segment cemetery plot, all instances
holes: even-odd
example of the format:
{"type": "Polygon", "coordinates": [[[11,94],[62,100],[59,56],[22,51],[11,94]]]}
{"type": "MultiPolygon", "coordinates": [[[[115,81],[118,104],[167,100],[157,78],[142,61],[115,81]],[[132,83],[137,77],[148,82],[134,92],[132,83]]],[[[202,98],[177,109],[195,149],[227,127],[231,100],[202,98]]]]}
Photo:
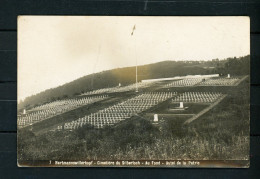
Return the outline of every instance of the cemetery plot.
{"type": "MultiPolygon", "coordinates": [[[[136,83],[132,84],[129,84],[131,85],[121,87],[116,89],[110,92],[113,92],[111,93],[116,92],[123,92],[132,91],[136,90],[136,83]]],[[[138,82],[137,85],[138,89],[141,89],[146,88],[152,85],[154,83],[150,82],[138,82]]]]}
{"type": "Polygon", "coordinates": [[[178,118],[186,119],[181,121],[183,122],[181,123],[194,120],[205,113],[211,109],[216,105],[226,96],[221,93],[213,92],[186,92],[177,96],[170,101],[172,102],[164,103],[163,105],[157,106],[159,107],[151,112],[153,113],[146,114],[146,118],[148,115],[150,120],[154,114],[157,114],[159,118],[153,121],[158,121],[159,119],[159,123],[162,123],[166,118],[170,120],[170,119],[175,120],[178,118]]]}
{"type": "MultiPolygon", "coordinates": [[[[134,91],[136,88],[136,84],[134,84],[136,83],[125,86],[119,86],[108,88],[99,89],[87,92],[82,94],[83,95],[90,95],[97,94],[110,93],[123,92],[134,91]]],[[[154,83],[150,82],[138,82],[137,85],[138,89],[141,89],[146,88],[152,85],[154,83]]]]}
{"type": "Polygon", "coordinates": [[[89,95],[98,94],[107,93],[112,91],[120,87],[118,85],[117,87],[105,88],[95,90],[84,93],[81,95],[89,95]]]}
{"type": "MultiPolygon", "coordinates": [[[[74,121],[67,123],[64,124],[64,129],[70,129],[68,130],[76,129],[83,126],[84,125],[89,124],[95,127],[96,128],[103,128],[104,126],[111,125],[115,124],[126,119],[130,118],[135,115],[153,107],[164,101],[165,101],[177,95],[177,93],[173,92],[152,92],[148,93],[144,93],[140,95],[134,97],[122,102],[109,107],[92,114],[85,116],[84,117],[74,121]]],[[[58,126],[58,129],[62,129],[62,126],[58,126]]]]}
{"type": "Polygon", "coordinates": [[[165,85],[164,84],[164,88],[175,87],[181,87],[198,86],[235,86],[237,85],[246,78],[248,77],[246,76],[241,79],[237,77],[230,78],[230,76],[229,76],[225,78],[223,77],[207,77],[203,78],[203,77],[194,78],[190,78],[179,80],[174,81],[165,85]]]}
{"type": "Polygon", "coordinates": [[[201,82],[202,80],[202,78],[187,78],[189,79],[184,79],[176,81],[170,82],[172,83],[167,84],[164,86],[165,88],[170,87],[182,87],[193,86],[201,82]]]}
{"type": "Polygon", "coordinates": [[[101,95],[103,96],[89,97],[79,98],[69,99],[59,100],[45,104],[35,107],[30,110],[28,110],[28,113],[18,115],[18,126],[19,128],[34,124],[35,123],[49,118],[69,111],[85,105],[100,101],[109,97],[106,95],[101,95]]]}
{"type": "Polygon", "coordinates": [[[195,115],[191,118],[184,122],[186,123],[183,124],[188,124],[193,121],[195,120],[209,111],[221,102],[227,95],[228,94],[223,94],[225,95],[221,95],[219,98],[209,105],[210,106],[204,109],[199,113],[195,115]]]}
{"type": "Polygon", "coordinates": [[[174,102],[187,102],[204,103],[211,103],[215,101],[222,96],[222,93],[214,92],[186,92],[176,97],[171,101],[174,102]]]}
{"type": "Polygon", "coordinates": [[[233,86],[237,85],[237,83],[241,80],[238,78],[213,78],[203,81],[199,84],[197,85],[204,86],[233,86]]]}

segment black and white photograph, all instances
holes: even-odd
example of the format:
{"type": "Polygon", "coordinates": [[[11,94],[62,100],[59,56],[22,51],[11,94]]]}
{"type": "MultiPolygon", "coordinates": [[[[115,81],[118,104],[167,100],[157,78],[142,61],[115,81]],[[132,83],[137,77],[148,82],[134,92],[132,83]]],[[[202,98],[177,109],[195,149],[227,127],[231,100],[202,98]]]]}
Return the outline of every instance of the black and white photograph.
{"type": "Polygon", "coordinates": [[[17,17],[17,84],[17,166],[22,167],[179,167],[250,168],[250,18],[246,16],[29,16],[23,15],[17,17]]]}

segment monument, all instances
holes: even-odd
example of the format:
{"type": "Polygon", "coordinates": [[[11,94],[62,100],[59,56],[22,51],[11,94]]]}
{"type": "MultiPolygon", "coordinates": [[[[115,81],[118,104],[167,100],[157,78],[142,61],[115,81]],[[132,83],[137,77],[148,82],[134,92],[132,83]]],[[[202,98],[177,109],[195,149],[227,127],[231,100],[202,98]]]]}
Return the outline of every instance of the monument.
{"type": "Polygon", "coordinates": [[[180,102],[178,107],[174,107],[174,108],[168,110],[173,111],[184,110],[188,109],[188,107],[184,107],[184,102],[180,102]]]}
{"type": "Polygon", "coordinates": [[[158,122],[158,114],[154,114],[154,122],[158,122]]]}
{"type": "Polygon", "coordinates": [[[183,102],[180,102],[180,104],[179,108],[184,108],[183,102]]]}

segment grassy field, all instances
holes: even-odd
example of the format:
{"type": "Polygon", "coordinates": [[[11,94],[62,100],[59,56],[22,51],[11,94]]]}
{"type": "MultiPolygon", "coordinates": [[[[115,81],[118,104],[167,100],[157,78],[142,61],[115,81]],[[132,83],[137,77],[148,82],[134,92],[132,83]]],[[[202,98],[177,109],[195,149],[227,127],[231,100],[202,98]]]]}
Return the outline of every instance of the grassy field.
{"type": "Polygon", "coordinates": [[[89,125],[74,131],[58,131],[45,133],[37,136],[32,132],[28,130],[18,131],[18,160],[91,160],[126,159],[130,160],[139,159],[187,159],[206,160],[210,159],[221,160],[242,160],[249,159],[249,78],[237,87],[221,88],[215,88],[215,90],[220,89],[228,94],[224,100],[214,108],[188,125],[183,125],[183,117],[165,117],[164,122],[159,125],[154,125],[144,117],[140,117],[136,116],[121,123],[113,127],[107,127],[101,130],[94,129],[89,125]]]}

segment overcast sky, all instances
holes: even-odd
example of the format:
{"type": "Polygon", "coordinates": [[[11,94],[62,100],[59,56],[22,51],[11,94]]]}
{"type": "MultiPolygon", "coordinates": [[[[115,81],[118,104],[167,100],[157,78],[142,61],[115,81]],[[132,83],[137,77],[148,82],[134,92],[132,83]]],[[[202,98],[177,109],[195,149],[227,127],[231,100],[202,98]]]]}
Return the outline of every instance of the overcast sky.
{"type": "Polygon", "coordinates": [[[18,19],[18,101],[26,97],[40,92],[44,90],[58,86],[76,79],[85,75],[110,69],[130,66],[134,66],[137,58],[138,65],[148,64],[168,60],[209,60],[217,58],[221,59],[229,57],[238,57],[250,54],[250,37],[249,18],[245,17],[106,17],[88,16],[84,17],[70,16],[20,16],[18,19]],[[133,35],[131,36],[134,24],[136,28],[133,35]]]}

